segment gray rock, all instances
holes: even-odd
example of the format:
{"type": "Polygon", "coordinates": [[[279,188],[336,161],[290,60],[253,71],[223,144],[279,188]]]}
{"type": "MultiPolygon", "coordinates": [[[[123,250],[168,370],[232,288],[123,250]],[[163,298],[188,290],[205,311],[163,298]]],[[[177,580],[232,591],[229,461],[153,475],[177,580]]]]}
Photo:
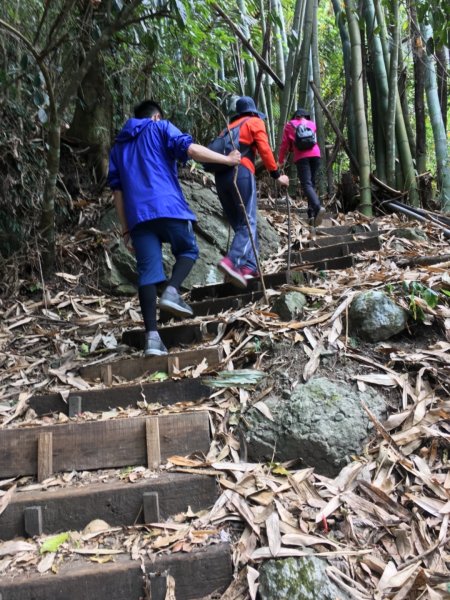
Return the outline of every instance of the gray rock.
{"type": "MultiPolygon", "coordinates": [[[[221,257],[226,253],[228,244],[233,232],[229,232],[229,226],[222,213],[222,208],[215,192],[195,182],[181,182],[182,189],[187,201],[199,220],[193,225],[200,251],[200,256],[190,274],[184,283],[184,288],[188,289],[195,285],[202,285],[215,283],[223,281],[223,275],[217,270],[216,266],[221,257]]],[[[136,293],[135,285],[137,280],[134,255],[126,250],[124,245],[120,242],[120,252],[111,251],[110,256],[112,263],[111,268],[107,265],[103,255],[99,255],[100,283],[101,287],[111,293],[121,293],[120,289],[129,291],[123,293],[136,293]],[[123,253],[128,254],[127,258],[123,258],[123,253]]],[[[278,247],[278,237],[275,231],[267,221],[258,215],[258,232],[262,259],[274,253],[278,247]]],[[[101,219],[99,227],[102,231],[111,231],[118,227],[118,222],[115,210],[111,209],[101,219]]],[[[163,254],[165,265],[166,275],[169,276],[174,262],[169,246],[164,245],[163,254]]]]}
{"type": "Polygon", "coordinates": [[[272,308],[275,313],[277,313],[282,320],[290,321],[295,319],[303,313],[303,309],[307,302],[306,296],[299,292],[288,292],[277,297],[272,308]]]}
{"type": "Polygon", "coordinates": [[[369,291],[357,295],[352,302],[349,309],[349,334],[370,342],[374,342],[385,340],[398,333],[404,330],[407,324],[408,314],[405,310],[397,305],[384,293],[380,291],[369,291]]]}
{"type": "Polygon", "coordinates": [[[259,593],[261,600],[348,600],[350,597],[339,589],[329,578],[326,572],[327,562],[316,557],[312,556],[296,558],[292,557],[286,559],[270,560],[263,563],[260,568],[259,585],[259,593]]]}
{"type": "Polygon", "coordinates": [[[107,263],[104,252],[99,255],[99,283],[102,289],[113,295],[135,295],[137,292],[137,277],[134,257],[126,248],[122,241],[114,241],[107,249],[110,261],[107,263]]]}
{"type": "Polygon", "coordinates": [[[324,378],[316,378],[303,385],[298,385],[287,402],[273,397],[266,401],[274,420],[270,420],[254,407],[245,413],[245,425],[241,422],[239,426],[245,439],[249,460],[265,462],[274,459],[282,461],[300,458],[306,467],[314,467],[319,474],[335,477],[350,460],[351,455],[360,455],[372,429],[372,424],[361,404],[361,399],[380,420],[385,416],[386,409],[384,399],[371,389],[361,393],[344,382],[334,382],[324,378]]]}
{"type": "Polygon", "coordinates": [[[416,228],[399,228],[392,231],[392,234],[397,237],[406,239],[414,241],[427,241],[428,237],[425,232],[420,229],[416,228]]]}

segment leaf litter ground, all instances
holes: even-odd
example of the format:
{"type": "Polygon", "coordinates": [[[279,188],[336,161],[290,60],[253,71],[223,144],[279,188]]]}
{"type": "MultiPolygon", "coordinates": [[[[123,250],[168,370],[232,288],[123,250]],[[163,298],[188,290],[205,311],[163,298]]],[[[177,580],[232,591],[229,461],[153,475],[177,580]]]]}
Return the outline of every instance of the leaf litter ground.
{"type": "MultiPolygon", "coordinates": [[[[203,473],[217,478],[222,492],[213,508],[195,514],[189,509],[165,523],[116,529],[96,522],[55,541],[55,536],[0,542],[0,574],[57,571],[64,561],[112,562],[117,554],[126,553],[136,560],[162,552],[188,552],[198,546],[232,540],[235,579],[222,600],[255,598],[258,582],[258,566],[264,559],[315,555],[328,560],[328,576],[352,598],[435,599],[449,597],[449,549],[450,479],[448,457],[450,402],[449,398],[450,326],[448,262],[427,266],[414,266],[414,257],[446,255],[448,244],[434,225],[425,228],[429,241],[399,240],[392,231],[405,223],[394,215],[378,219],[383,250],[364,253],[355,268],[310,275],[307,283],[290,286],[304,293],[309,301],[301,321],[283,322],[261,302],[219,316],[223,323],[234,320],[231,332],[222,327],[220,336],[227,358],[223,370],[236,372],[226,387],[220,388],[201,406],[211,411],[214,437],[207,457],[172,457],[161,470],[203,473]],[[306,468],[299,469],[293,464],[253,464],[242,461],[234,431],[240,415],[255,403],[264,412],[264,398],[271,392],[285,398],[294,387],[317,375],[345,380],[359,387],[373,386],[386,397],[391,413],[383,424],[371,415],[375,432],[362,455],[346,466],[334,480],[306,468]],[[398,303],[421,317],[405,332],[383,343],[369,344],[350,338],[345,325],[346,311],[355,293],[373,288],[388,291],[398,303]],[[259,384],[245,376],[248,368],[267,374],[259,384]],[[424,290],[436,290],[440,298],[434,306],[427,302],[424,290]],[[397,264],[406,258],[413,266],[402,268],[397,264]]],[[[93,387],[78,375],[78,366],[137,354],[120,343],[122,331],[142,325],[136,299],[111,298],[96,290],[94,258],[103,242],[96,229],[85,231],[82,253],[78,239],[65,234],[59,241],[61,269],[54,281],[33,294],[29,290],[36,282],[6,276],[0,301],[0,427],[26,427],[69,420],[65,414],[39,418],[26,406],[30,395],[57,392],[67,399],[68,393],[93,387]]],[[[131,483],[158,475],[141,465],[130,469],[58,474],[39,484],[29,477],[0,481],[0,517],[13,496],[26,490],[47,489],[125,478],[131,483]]],[[[187,403],[164,408],[145,403],[138,407],[82,415],[76,419],[105,419],[200,409],[187,403]]],[[[267,216],[284,241],[287,233],[285,215],[268,211],[267,216]]],[[[205,365],[203,369],[189,368],[175,374],[178,378],[205,375],[221,378],[205,365]]],[[[265,265],[265,271],[284,268],[283,249],[265,265]]],[[[307,231],[293,214],[294,239],[306,241],[307,231]]],[[[365,223],[361,216],[340,216],[334,224],[365,223]]],[[[271,298],[280,292],[268,291],[271,298]]],[[[124,383],[116,378],[113,385],[124,383]]]]}

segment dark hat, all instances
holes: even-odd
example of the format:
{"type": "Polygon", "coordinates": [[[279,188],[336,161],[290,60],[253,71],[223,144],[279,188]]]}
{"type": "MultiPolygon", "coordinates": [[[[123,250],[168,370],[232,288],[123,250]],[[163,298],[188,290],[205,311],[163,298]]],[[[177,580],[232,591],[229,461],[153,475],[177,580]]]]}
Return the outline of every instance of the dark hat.
{"type": "Polygon", "coordinates": [[[293,116],[293,118],[299,118],[303,117],[306,118],[310,118],[310,112],[307,110],[303,108],[299,107],[300,108],[297,108],[293,116]]]}
{"type": "Polygon", "coordinates": [[[257,115],[262,119],[266,119],[266,115],[263,113],[257,110],[254,100],[250,97],[244,96],[238,99],[236,103],[236,113],[239,115],[247,113],[253,113],[257,115]]]}

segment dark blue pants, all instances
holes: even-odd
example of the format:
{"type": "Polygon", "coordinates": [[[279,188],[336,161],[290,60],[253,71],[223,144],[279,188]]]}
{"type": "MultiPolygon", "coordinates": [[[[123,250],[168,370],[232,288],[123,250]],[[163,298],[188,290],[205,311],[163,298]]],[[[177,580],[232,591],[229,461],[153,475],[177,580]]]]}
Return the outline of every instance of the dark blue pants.
{"type": "MultiPolygon", "coordinates": [[[[235,234],[229,251],[228,256],[236,268],[241,268],[245,266],[257,272],[257,265],[245,218],[236,188],[234,184],[234,168],[216,175],[216,186],[219,199],[226,217],[235,234]]],[[[240,164],[238,168],[237,185],[245,207],[256,249],[258,253],[257,225],[257,202],[255,177],[251,171],[240,164]]]]}
{"type": "Polygon", "coordinates": [[[308,201],[308,218],[316,217],[319,211],[321,206],[319,198],[315,190],[315,177],[320,165],[320,157],[310,157],[301,159],[296,162],[297,172],[300,182],[302,190],[308,201]]]}
{"type": "Polygon", "coordinates": [[[166,280],[163,264],[162,251],[162,243],[170,243],[172,253],[175,258],[186,257],[195,261],[198,257],[199,252],[191,221],[171,218],[161,218],[139,223],[132,229],[131,236],[136,257],[139,282],[139,286],[159,283],[166,280]]]}

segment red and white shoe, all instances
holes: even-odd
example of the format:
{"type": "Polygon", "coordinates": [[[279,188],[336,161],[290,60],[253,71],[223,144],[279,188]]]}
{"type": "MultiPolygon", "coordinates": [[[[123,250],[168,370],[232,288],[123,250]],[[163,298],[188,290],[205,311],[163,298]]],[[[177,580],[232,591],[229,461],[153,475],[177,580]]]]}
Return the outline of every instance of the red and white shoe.
{"type": "Polygon", "coordinates": [[[259,273],[256,271],[251,269],[250,267],[245,266],[240,269],[242,274],[246,280],[249,280],[254,278],[259,277],[259,273]]]}
{"type": "Polygon", "coordinates": [[[234,266],[232,262],[228,257],[223,257],[219,262],[217,266],[220,271],[226,274],[230,281],[232,283],[238,287],[243,288],[247,288],[247,282],[245,278],[240,269],[234,266]]]}

